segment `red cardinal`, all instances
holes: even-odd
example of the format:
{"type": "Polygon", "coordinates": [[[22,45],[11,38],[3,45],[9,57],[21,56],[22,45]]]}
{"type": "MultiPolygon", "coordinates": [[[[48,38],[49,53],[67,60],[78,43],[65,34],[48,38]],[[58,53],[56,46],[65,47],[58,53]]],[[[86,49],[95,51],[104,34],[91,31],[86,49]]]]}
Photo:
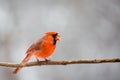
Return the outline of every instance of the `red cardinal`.
{"type": "MultiPolygon", "coordinates": [[[[21,64],[26,63],[27,63],[30,58],[34,56],[37,60],[38,62],[39,58],[45,58],[43,59],[47,60],[47,58],[51,56],[53,53],[56,47],[56,44],[57,40],[60,40],[60,35],[56,32],[48,32],[44,35],[46,36],[44,36],[35,43],[30,46],[26,53],[27,53],[27,55],[23,60],[21,63],[21,64]]],[[[16,74],[23,68],[20,67],[18,68],[16,68],[13,73],[16,74]]]]}

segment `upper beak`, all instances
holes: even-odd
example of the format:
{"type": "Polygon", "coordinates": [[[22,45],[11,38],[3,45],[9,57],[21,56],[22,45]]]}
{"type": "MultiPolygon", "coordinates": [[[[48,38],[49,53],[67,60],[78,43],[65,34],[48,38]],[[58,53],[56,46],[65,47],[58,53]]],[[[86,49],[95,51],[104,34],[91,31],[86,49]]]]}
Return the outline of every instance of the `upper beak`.
{"type": "Polygon", "coordinates": [[[60,35],[59,33],[56,37],[56,40],[60,40],[61,38],[60,39],[60,35]]]}

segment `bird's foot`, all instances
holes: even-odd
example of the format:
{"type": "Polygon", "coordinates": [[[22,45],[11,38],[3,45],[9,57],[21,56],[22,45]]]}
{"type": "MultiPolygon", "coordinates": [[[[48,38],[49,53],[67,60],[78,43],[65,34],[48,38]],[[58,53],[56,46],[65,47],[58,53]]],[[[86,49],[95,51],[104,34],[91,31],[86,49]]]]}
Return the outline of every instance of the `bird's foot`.
{"type": "Polygon", "coordinates": [[[46,62],[51,61],[50,59],[44,58],[46,62]]]}
{"type": "Polygon", "coordinates": [[[40,60],[37,58],[36,58],[38,63],[40,63],[40,60]]]}

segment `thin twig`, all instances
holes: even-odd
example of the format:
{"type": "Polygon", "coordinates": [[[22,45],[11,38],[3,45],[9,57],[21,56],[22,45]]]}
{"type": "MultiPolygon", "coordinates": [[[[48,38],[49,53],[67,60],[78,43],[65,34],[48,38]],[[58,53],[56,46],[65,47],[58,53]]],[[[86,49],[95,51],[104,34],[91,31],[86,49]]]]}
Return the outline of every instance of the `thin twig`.
{"type": "Polygon", "coordinates": [[[0,66],[9,67],[25,67],[36,66],[49,65],[62,65],[75,64],[91,64],[104,63],[111,63],[120,62],[120,58],[110,58],[108,59],[99,59],[85,60],[61,60],[47,61],[34,62],[30,62],[23,64],[16,64],[4,62],[0,62],[0,66]]]}

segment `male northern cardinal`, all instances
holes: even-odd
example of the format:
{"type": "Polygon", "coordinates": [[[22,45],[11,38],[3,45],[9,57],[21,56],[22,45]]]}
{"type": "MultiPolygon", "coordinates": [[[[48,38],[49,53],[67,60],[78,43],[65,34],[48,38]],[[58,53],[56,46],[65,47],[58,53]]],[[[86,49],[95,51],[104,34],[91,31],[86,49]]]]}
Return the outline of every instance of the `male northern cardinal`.
{"type": "MultiPolygon", "coordinates": [[[[56,32],[48,32],[44,35],[46,36],[44,36],[35,43],[31,45],[28,49],[26,53],[27,53],[27,55],[23,60],[21,63],[21,64],[26,63],[27,63],[30,58],[34,56],[37,60],[38,62],[39,58],[44,58],[46,61],[48,57],[52,55],[56,47],[56,44],[57,40],[60,40],[60,35],[56,32]]],[[[21,67],[19,67],[15,69],[13,73],[16,74],[23,68],[21,67]]]]}

